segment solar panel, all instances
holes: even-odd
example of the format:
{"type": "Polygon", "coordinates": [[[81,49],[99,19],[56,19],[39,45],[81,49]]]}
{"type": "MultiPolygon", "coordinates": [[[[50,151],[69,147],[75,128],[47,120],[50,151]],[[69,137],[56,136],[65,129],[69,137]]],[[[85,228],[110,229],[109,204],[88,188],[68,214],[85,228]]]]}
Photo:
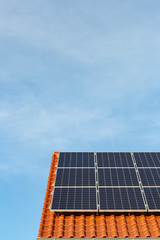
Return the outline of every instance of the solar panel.
{"type": "Polygon", "coordinates": [[[154,187],[155,188],[148,187],[146,188],[145,186],[144,190],[148,205],[149,209],[149,211],[160,211],[160,188],[154,187]]]}
{"type": "Polygon", "coordinates": [[[105,168],[101,169],[102,168],[98,169],[98,172],[99,186],[139,186],[139,185],[135,169],[129,168],[105,168]]]}
{"type": "Polygon", "coordinates": [[[139,185],[135,167],[134,166],[132,158],[131,153],[127,152],[108,152],[104,153],[102,152],[97,154],[98,175],[99,193],[99,197],[100,211],[128,211],[126,210],[132,211],[136,211],[145,210],[145,206],[139,185]]]}
{"type": "Polygon", "coordinates": [[[86,211],[97,211],[98,206],[97,203],[96,179],[95,170],[95,161],[93,152],[61,152],[59,155],[58,165],[56,174],[56,178],[54,186],[53,199],[52,198],[51,210],[58,211],[86,211]]]}
{"type": "Polygon", "coordinates": [[[150,152],[137,152],[139,153],[134,153],[134,156],[136,161],[137,167],[160,167],[160,153],[156,152],[148,153],[150,152]]]}
{"type": "Polygon", "coordinates": [[[101,152],[97,153],[97,159],[98,167],[134,167],[132,159],[131,154],[126,152],[101,152]]]}
{"type": "Polygon", "coordinates": [[[124,211],[146,211],[145,205],[143,200],[140,188],[129,188],[125,187],[127,188],[99,188],[100,204],[100,211],[119,211],[123,210],[124,211]]]}
{"type": "Polygon", "coordinates": [[[142,168],[144,169],[139,169],[139,171],[143,187],[144,186],[160,186],[160,168],[142,168]]]}
{"type": "Polygon", "coordinates": [[[59,156],[58,167],[89,167],[95,167],[94,160],[94,153],[92,152],[61,152],[59,156]]]}
{"type": "Polygon", "coordinates": [[[60,152],[59,157],[51,207],[51,210],[58,211],[116,211],[148,211],[146,210],[160,211],[160,153],[157,152],[153,153],[143,153],[115,152],[101,152],[94,154],[94,152],[60,152]]]}
{"type": "Polygon", "coordinates": [[[82,211],[86,211],[84,210],[91,211],[97,211],[97,205],[96,192],[96,188],[55,188],[54,193],[54,197],[51,205],[51,209],[55,211],[61,211],[59,210],[68,211],[72,210],[77,211],[75,210],[82,211]]]}
{"type": "Polygon", "coordinates": [[[95,168],[59,168],[58,167],[56,180],[55,184],[56,188],[58,186],[96,186],[95,173],[95,168]]]}

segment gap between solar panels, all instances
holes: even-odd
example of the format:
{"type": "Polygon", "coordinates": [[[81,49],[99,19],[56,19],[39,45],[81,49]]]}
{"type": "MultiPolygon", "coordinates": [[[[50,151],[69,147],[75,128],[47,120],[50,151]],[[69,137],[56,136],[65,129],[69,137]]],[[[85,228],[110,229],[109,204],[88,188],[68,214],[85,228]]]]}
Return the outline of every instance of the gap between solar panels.
{"type": "Polygon", "coordinates": [[[149,153],[141,152],[137,153],[123,152],[60,152],[57,167],[52,200],[50,209],[56,212],[135,212],[160,211],[160,153],[149,153]]]}

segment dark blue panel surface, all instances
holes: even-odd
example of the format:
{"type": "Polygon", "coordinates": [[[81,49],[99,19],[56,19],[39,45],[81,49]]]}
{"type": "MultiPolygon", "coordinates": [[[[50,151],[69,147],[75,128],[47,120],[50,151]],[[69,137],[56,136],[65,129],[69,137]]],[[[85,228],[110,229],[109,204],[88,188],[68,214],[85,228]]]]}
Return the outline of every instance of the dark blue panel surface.
{"type": "Polygon", "coordinates": [[[153,153],[145,152],[140,152],[138,153],[134,153],[134,156],[136,161],[137,167],[160,167],[160,153],[158,152],[151,152],[153,153]]]}
{"type": "Polygon", "coordinates": [[[149,208],[149,210],[160,210],[160,188],[156,188],[156,187],[154,188],[144,188],[144,190],[148,204],[149,208]]]}
{"type": "Polygon", "coordinates": [[[145,210],[145,207],[140,189],[141,188],[99,188],[100,198],[100,210],[105,210],[103,211],[112,210],[116,211],[121,210],[132,210],[145,210]]]}
{"type": "Polygon", "coordinates": [[[97,188],[55,188],[54,192],[53,199],[51,207],[52,210],[67,210],[65,211],[72,210],[97,210],[96,190],[96,189],[97,188]]]}
{"type": "MultiPolygon", "coordinates": [[[[71,211],[69,210],[78,211],[97,210],[96,194],[99,192],[100,206],[100,211],[146,211],[138,181],[136,171],[132,159],[131,153],[127,152],[101,152],[97,153],[97,167],[95,167],[95,157],[93,152],[61,152],[59,158],[54,191],[52,205],[52,209],[56,211],[71,211]],[[96,192],[96,179],[95,172],[97,168],[98,174],[98,192],[96,192]]],[[[156,152],[152,153],[140,152],[142,153],[134,153],[135,160],[138,167],[138,172],[142,182],[146,199],[151,210],[160,210],[160,186],[160,168],[160,153],[156,152]]]]}
{"type": "Polygon", "coordinates": [[[93,168],[60,168],[57,170],[56,183],[55,181],[55,186],[95,186],[95,169],[93,168]]]}
{"type": "Polygon", "coordinates": [[[129,168],[109,168],[99,168],[98,171],[99,186],[139,186],[139,185],[135,169],[129,168]]]}
{"type": "Polygon", "coordinates": [[[128,152],[123,153],[121,152],[100,152],[98,153],[97,154],[97,159],[98,167],[134,167],[133,162],[131,156],[132,155],[128,152]]]}
{"type": "Polygon", "coordinates": [[[139,169],[139,171],[143,187],[144,186],[160,186],[160,169],[156,168],[142,168],[144,169],[139,169]]]}
{"type": "Polygon", "coordinates": [[[94,161],[94,153],[92,152],[60,152],[58,164],[58,167],[93,167],[95,166],[94,161]]]}

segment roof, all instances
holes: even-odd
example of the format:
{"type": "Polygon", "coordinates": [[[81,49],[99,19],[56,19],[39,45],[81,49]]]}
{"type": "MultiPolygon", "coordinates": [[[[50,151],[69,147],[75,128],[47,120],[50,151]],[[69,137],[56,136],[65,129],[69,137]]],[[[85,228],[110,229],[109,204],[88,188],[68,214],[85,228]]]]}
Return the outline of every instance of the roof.
{"type": "Polygon", "coordinates": [[[130,214],[132,215],[122,214],[118,215],[115,213],[107,214],[109,213],[96,215],[96,213],[85,213],[81,214],[73,213],[63,213],[59,215],[56,213],[50,210],[50,206],[52,198],[53,184],[55,179],[57,163],[58,159],[58,152],[55,152],[52,157],[51,165],[48,180],[46,192],[44,202],[39,230],[38,237],[45,238],[82,238],[82,237],[87,238],[104,238],[112,238],[117,237],[121,238],[128,237],[132,238],[139,237],[160,237],[160,214],[154,214],[150,213],[142,214],[130,214]]]}

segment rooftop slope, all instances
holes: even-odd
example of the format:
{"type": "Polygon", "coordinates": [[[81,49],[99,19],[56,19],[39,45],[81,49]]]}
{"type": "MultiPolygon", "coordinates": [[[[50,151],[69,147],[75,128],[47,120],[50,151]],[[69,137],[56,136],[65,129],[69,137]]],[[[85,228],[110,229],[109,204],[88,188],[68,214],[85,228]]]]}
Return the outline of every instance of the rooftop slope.
{"type": "Polygon", "coordinates": [[[85,237],[86,238],[90,238],[94,237],[101,238],[106,237],[111,238],[118,237],[120,238],[129,237],[133,238],[138,237],[160,237],[160,215],[153,215],[155,214],[145,215],[143,214],[139,215],[133,214],[129,216],[112,214],[101,214],[97,216],[96,214],[90,214],[86,213],[77,215],[73,213],[67,214],[62,214],[59,216],[52,211],[50,211],[50,206],[52,198],[53,185],[55,178],[56,169],[56,165],[58,160],[58,152],[53,154],[51,164],[48,180],[45,198],[42,213],[41,221],[39,230],[38,237],[45,238],[61,238],[68,238],[72,237],[77,238],[85,237]]]}

